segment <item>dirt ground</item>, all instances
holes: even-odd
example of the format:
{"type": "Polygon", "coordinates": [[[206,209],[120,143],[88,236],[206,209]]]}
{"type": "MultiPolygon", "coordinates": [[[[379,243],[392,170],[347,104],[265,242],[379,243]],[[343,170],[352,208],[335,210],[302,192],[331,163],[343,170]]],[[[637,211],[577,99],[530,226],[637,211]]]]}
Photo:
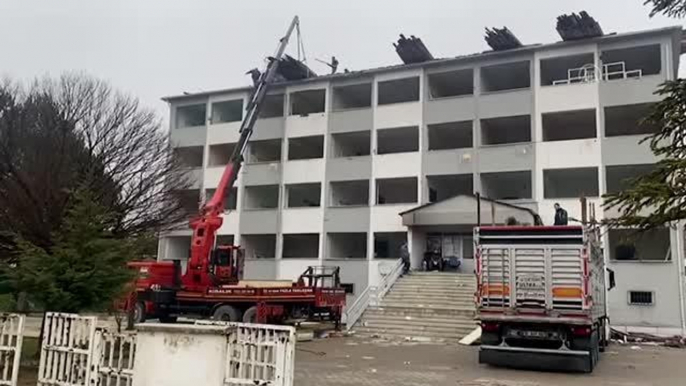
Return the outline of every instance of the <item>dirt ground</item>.
{"type": "Polygon", "coordinates": [[[499,368],[477,364],[478,348],[455,345],[417,344],[406,343],[373,342],[350,338],[334,338],[297,344],[295,386],[391,385],[395,386],[442,385],[484,386],[593,385],[631,385],[682,386],[686,384],[686,350],[646,346],[634,350],[629,346],[612,345],[602,356],[600,362],[592,374],[549,373],[499,368]]]}

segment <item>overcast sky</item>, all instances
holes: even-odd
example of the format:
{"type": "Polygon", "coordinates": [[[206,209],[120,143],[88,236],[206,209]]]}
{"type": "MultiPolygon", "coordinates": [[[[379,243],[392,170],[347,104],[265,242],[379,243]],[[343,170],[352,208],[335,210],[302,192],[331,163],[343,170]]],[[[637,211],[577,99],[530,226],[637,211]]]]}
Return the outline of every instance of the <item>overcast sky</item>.
{"type": "Polygon", "coordinates": [[[642,0],[428,0],[416,1],[394,0],[247,0],[243,1],[227,0],[0,0],[0,75],[25,80],[46,74],[55,75],[72,70],[84,70],[93,75],[110,81],[115,87],[139,97],[144,104],[157,110],[166,118],[167,106],[159,100],[162,96],[247,85],[249,80],[244,71],[262,64],[263,58],[272,53],[294,14],[300,15],[303,41],[309,65],[316,71],[326,73],[325,67],[313,59],[327,59],[333,54],[339,59],[341,68],[354,70],[400,63],[391,44],[400,33],[421,37],[435,57],[447,57],[482,51],[488,48],[482,37],[485,26],[508,26],[524,44],[553,42],[560,39],[555,30],[555,16],[585,9],[599,21],[605,32],[623,32],[683,24],[681,20],[658,17],[650,19],[642,0]]]}

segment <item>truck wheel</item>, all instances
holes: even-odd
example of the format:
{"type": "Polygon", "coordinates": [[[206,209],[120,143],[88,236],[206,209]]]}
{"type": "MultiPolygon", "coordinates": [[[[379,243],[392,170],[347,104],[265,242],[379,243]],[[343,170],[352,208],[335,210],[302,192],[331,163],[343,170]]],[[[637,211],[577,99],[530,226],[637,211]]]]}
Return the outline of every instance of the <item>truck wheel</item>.
{"type": "Polygon", "coordinates": [[[144,323],[146,319],[145,304],[142,302],[136,302],[136,303],[133,308],[133,322],[136,324],[140,323],[144,323]]]}
{"type": "Polygon", "coordinates": [[[220,321],[237,322],[241,320],[241,314],[239,310],[232,306],[228,305],[223,305],[217,308],[216,308],[212,315],[212,320],[220,321]]]}
{"type": "Polygon", "coordinates": [[[244,312],[242,319],[243,323],[257,323],[257,306],[252,306],[244,312]]]}

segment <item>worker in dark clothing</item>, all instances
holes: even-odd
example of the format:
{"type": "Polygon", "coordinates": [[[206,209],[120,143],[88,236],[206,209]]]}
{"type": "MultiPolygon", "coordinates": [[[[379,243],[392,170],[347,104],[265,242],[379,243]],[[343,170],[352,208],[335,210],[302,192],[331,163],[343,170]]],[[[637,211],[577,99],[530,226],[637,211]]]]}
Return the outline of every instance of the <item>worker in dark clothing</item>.
{"type": "Polygon", "coordinates": [[[555,203],[554,206],[555,210],[554,225],[558,226],[564,226],[568,225],[568,215],[566,210],[561,207],[559,203],[555,203]]]}
{"type": "Polygon", "coordinates": [[[402,274],[407,274],[410,270],[411,263],[410,258],[410,254],[408,244],[407,242],[403,242],[403,243],[400,248],[400,255],[403,265],[403,270],[402,274]]]}
{"type": "Polygon", "coordinates": [[[253,82],[254,86],[257,86],[258,83],[261,75],[260,69],[254,68],[249,71],[245,74],[250,74],[253,82]]]}

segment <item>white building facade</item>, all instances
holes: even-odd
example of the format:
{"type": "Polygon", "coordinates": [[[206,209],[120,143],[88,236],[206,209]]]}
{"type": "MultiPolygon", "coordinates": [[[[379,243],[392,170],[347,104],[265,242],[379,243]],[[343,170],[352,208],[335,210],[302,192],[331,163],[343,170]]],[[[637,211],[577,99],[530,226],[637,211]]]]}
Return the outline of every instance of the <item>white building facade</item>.
{"type": "MultiPolygon", "coordinates": [[[[419,267],[424,250],[437,243],[462,261],[461,271],[473,270],[471,231],[474,219],[455,218],[455,224],[407,224],[399,214],[426,204],[478,192],[483,196],[538,213],[545,224],[553,224],[554,203],[559,202],[573,218],[581,218],[579,197],[583,195],[596,206],[599,219],[617,214],[602,210],[602,195],[623,188],[628,179],[649,170],[656,160],[647,145],[638,142],[654,129],[638,123],[658,97],[653,93],[660,83],[677,77],[682,31],[677,27],[566,42],[312,78],[273,86],[256,126],[245,161],[227,208],[219,242],[233,242],[246,248],[246,277],[253,279],[295,279],[310,265],[338,265],[352,300],[368,286],[378,283],[384,265],[393,265],[403,241],[409,244],[414,265],[419,267]]],[[[667,334],[684,330],[684,278],[683,245],[676,229],[666,228],[638,238],[629,230],[610,230],[605,237],[606,259],[617,276],[617,287],[609,293],[612,324],[667,334]]],[[[235,143],[250,88],[239,88],[165,98],[171,109],[170,134],[178,155],[188,166],[196,182],[192,190],[183,193],[190,209],[214,190],[235,143]]],[[[191,230],[180,229],[160,239],[159,259],[188,259],[191,230]]]]}

